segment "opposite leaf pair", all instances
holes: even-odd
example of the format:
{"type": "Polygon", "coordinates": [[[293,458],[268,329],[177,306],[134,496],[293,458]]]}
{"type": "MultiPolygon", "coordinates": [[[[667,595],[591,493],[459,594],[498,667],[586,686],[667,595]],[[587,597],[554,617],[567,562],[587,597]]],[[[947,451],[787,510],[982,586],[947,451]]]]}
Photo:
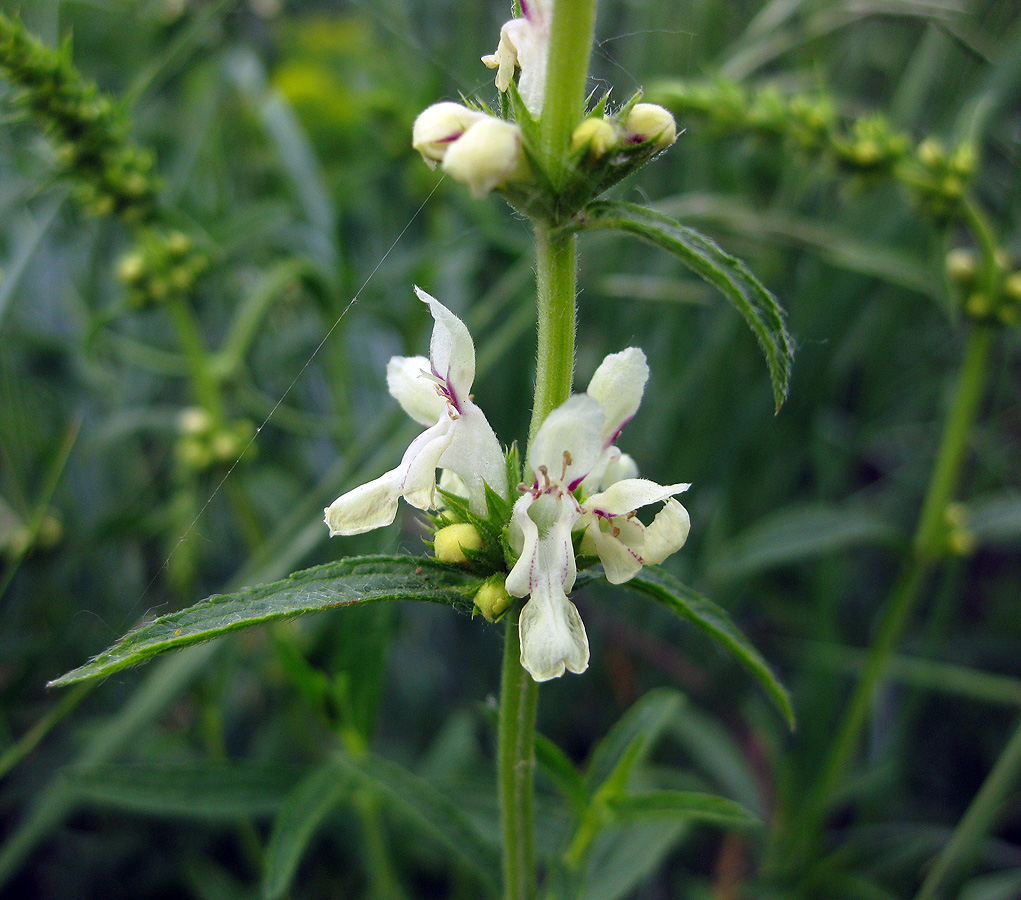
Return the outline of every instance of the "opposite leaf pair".
{"type": "MultiPolygon", "coordinates": [[[[643,351],[630,348],[604,358],[584,394],[574,395],[547,416],[528,449],[527,463],[532,483],[517,486],[522,495],[514,504],[507,526],[507,543],[515,561],[505,579],[506,591],[514,597],[530,598],[520,617],[521,662],[537,681],[586,670],[589,657],[588,641],[579,614],[567,595],[575,583],[578,556],[599,557],[610,583],[625,583],[645,565],[659,563],[685,543],[689,525],[688,514],[674,496],[689,488],[687,484],[660,485],[636,477],[636,464],[614,445],[621,430],[637,411],[649,373],[643,351]],[[638,508],[657,503],[665,504],[648,526],[636,518],[638,508]]],[[[398,468],[341,496],[325,512],[331,535],[356,534],[392,523],[400,496],[421,510],[438,508],[437,467],[457,475],[473,513],[486,514],[485,485],[505,497],[509,496],[504,455],[488,421],[469,396],[475,369],[474,345],[465,325],[434,298],[417,288],[418,297],[428,304],[435,321],[429,359],[394,357],[388,367],[388,389],[410,415],[429,428],[411,443],[398,468]]]]}

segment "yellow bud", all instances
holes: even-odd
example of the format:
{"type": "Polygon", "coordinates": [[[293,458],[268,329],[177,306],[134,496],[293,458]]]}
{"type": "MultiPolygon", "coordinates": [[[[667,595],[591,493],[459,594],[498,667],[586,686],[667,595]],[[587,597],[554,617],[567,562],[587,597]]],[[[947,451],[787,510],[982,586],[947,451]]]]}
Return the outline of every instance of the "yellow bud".
{"type": "Polygon", "coordinates": [[[481,537],[475,527],[467,523],[458,523],[439,529],[434,535],[434,552],[437,559],[447,563],[463,564],[468,562],[465,550],[473,551],[481,549],[483,545],[481,537]]]}
{"type": "Polygon", "coordinates": [[[184,255],[191,249],[192,245],[191,239],[185,234],[179,231],[173,231],[166,237],[166,244],[167,248],[172,254],[180,256],[184,255]]]}
{"type": "Polygon", "coordinates": [[[1015,271],[1006,278],[1004,284],[1004,293],[1011,299],[1015,301],[1021,301],[1021,271],[1015,271]]]}
{"type": "Polygon", "coordinates": [[[489,622],[493,622],[503,614],[509,607],[512,601],[505,587],[503,576],[499,576],[483,583],[475,596],[474,601],[476,607],[489,622]]]}
{"type": "Polygon", "coordinates": [[[933,168],[941,164],[945,159],[945,150],[943,144],[935,138],[930,137],[922,141],[919,145],[917,152],[919,160],[927,167],[933,168]]]}
{"type": "Polygon", "coordinates": [[[117,267],[117,275],[120,280],[127,284],[135,284],[141,279],[145,271],[145,263],[144,259],[140,253],[130,253],[120,258],[117,267]]]}
{"type": "Polygon", "coordinates": [[[989,298],[987,294],[980,292],[975,292],[966,300],[966,311],[971,315],[977,317],[984,317],[989,315],[992,310],[989,298]]]}
{"type": "Polygon", "coordinates": [[[977,261],[973,251],[963,248],[955,248],[947,253],[945,260],[946,269],[949,277],[957,284],[968,284],[975,278],[977,270],[977,261]]]}
{"type": "Polygon", "coordinates": [[[611,121],[603,117],[591,117],[583,120],[574,130],[571,141],[571,152],[576,153],[587,146],[589,154],[592,159],[600,159],[616,146],[619,141],[619,134],[611,121]]]}
{"type": "Polygon", "coordinates": [[[208,432],[212,425],[212,419],[206,410],[200,407],[190,407],[181,411],[178,418],[178,425],[181,432],[185,434],[194,436],[208,432]]]}
{"type": "Polygon", "coordinates": [[[662,106],[646,103],[638,103],[630,111],[624,126],[629,140],[635,142],[655,141],[655,150],[662,150],[670,146],[676,139],[676,124],[672,115],[662,106]]]}

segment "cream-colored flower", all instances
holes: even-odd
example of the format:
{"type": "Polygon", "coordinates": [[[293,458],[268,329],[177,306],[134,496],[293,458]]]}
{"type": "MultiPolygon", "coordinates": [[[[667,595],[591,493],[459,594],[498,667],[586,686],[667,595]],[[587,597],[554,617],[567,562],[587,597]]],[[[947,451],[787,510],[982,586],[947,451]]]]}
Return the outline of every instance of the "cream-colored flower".
{"type": "Polygon", "coordinates": [[[470,392],[475,372],[475,347],[465,324],[433,297],[416,287],[417,296],[428,305],[434,321],[429,357],[393,357],[387,369],[388,389],[410,416],[428,428],[411,443],[397,468],[344,494],[324,511],[331,536],[357,534],[390,524],[395,518],[400,496],[418,509],[435,509],[438,505],[436,468],[453,471],[465,486],[471,509],[483,516],[486,512],[485,484],[503,495],[507,491],[505,460],[501,447],[483,412],[472,401],[470,392]]]}
{"type": "Polygon", "coordinates": [[[578,611],[568,597],[577,576],[572,532],[584,530],[582,551],[598,556],[611,583],[621,583],[633,577],[644,564],[657,564],[681,547],[688,534],[688,515],[674,496],[688,489],[688,484],[661,485],[635,477],[635,463],[616,448],[614,441],[638,408],[649,372],[642,350],[632,348],[606,357],[594,375],[585,394],[572,396],[545,419],[528,449],[527,464],[533,478],[515,504],[508,533],[513,549],[520,554],[505,582],[511,596],[529,597],[519,621],[522,664],[538,682],[587,669],[589,656],[588,639],[578,611]],[[657,503],[664,504],[650,525],[644,525],[635,515],[639,508],[657,503]]]}

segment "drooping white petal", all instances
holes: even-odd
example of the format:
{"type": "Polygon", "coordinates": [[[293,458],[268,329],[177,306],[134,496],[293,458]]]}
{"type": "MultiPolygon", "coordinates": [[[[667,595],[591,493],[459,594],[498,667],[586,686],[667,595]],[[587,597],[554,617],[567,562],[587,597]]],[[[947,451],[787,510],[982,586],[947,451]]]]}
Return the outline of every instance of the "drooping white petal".
{"type": "Polygon", "coordinates": [[[584,507],[588,510],[597,511],[607,516],[620,516],[625,515],[647,505],[664,500],[688,489],[691,484],[676,484],[663,486],[646,479],[633,478],[619,481],[611,485],[604,491],[586,499],[584,507]]]}
{"type": "Polygon", "coordinates": [[[355,488],[341,496],[325,509],[325,521],[330,531],[330,536],[359,534],[391,524],[394,520],[402,490],[401,483],[404,477],[399,469],[394,469],[374,480],[355,488]]]}
{"type": "Polygon", "coordinates": [[[587,388],[587,393],[598,401],[605,417],[602,435],[604,446],[612,444],[625,424],[632,418],[639,407],[649,374],[649,369],[644,352],[640,348],[630,347],[623,351],[606,356],[595,372],[587,388]]]}
{"type": "Polygon", "coordinates": [[[644,541],[644,526],[638,520],[617,519],[608,521],[595,516],[586,532],[586,537],[590,539],[596,554],[602,563],[607,581],[612,584],[622,584],[636,575],[643,565],[643,560],[638,551],[644,541]]]}
{"type": "Polygon", "coordinates": [[[519,631],[521,645],[520,662],[538,683],[562,676],[565,670],[582,674],[588,667],[590,651],[584,625],[576,607],[554,584],[544,589],[537,589],[521,612],[519,631]]]}
{"type": "Polygon", "coordinates": [[[437,502],[436,487],[436,470],[444,453],[452,442],[455,436],[454,421],[444,416],[436,425],[424,432],[415,439],[406,451],[399,469],[403,470],[402,493],[408,503],[423,510],[436,508],[437,502]]]}
{"type": "Polygon", "coordinates": [[[504,497],[507,493],[507,473],[504,453],[493,430],[481,409],[468,398],[461,403],[461,410],[457,418],[451,420],[452,440],[439,459],[438,465],[457,474],[466,486],[472,511],[484,516],[487,511],[484,483],[504,497]]]}
{"type": "Polygon", "coordinates": [[[423,356],[407,357],[396,356],[391,358],[387,366],[387,383],[390,394],[397,400],[408,415],[416,421],[428,427],[437,423],[445,411],[446,399],[438,392],[436,381],[430,376],[431,370],[430,361],[423,356]]]}
{"type": "Polygon", "coordinates": [[[515,502],[509,527],[509,542],[519,553],[518,559],[505,580],[505,588],[511,596],[521,598],[529,595],[532,582],[532,572],[536,562],[536,549],[539,538],[538,526],[527,513],[533,501],[531,494],[525,494],[515,502]]]}
{"type": "Polygon", "coordinates": [[[462,321],[428,293],[415,286],[417,297],[428,305],[435,322],[430,343],[430,360],[433,373],[448,384],[455,394],[455,405],[469,396],[475,373],[475,349],[470,333],[462,321]]]}
{"type": "Polygon", "coordinates": [[[645,540],[642,554],[645,564],[657,565],[682,547],[689,533],[690,525],[689,515],[681,503],[672,497],[666,503],[663,508],[656,516],[653,522],[645,528],[645,540]]]}
{"type": "Polygon", "coordinates": [[[562,480],[569,488],[584,477],[598,461],[603,451],[601,436],[604,418],[598,402],[585,393],[573,396],[551,412],[542,423],[528,449],[527,462],[532,471],[538,474],[540,467],[545,467],[551,479],[562,480]]]}
{"type": "MultiPolygon", "coordinates": [[[[525,549],[515,568],[525,559],[525,553],[529,551],[528,582],[529,599],[522,611],[519,623],[521,650],[521,663],[537,682],[561,676],[566,669],[578,674],[588,667],[589,651],[587,636],[578,611],[567,595],[574,585],[576,569],[571,533],[578,511],[570,498],[564,497],[560,500],[560,514],[551,528],[536,540],[530,529],[525,530],[525,549]]],[[[513,570],[507,584],[508,592],[514,594],[511,585],[513,570]]],[[[518,583],[513,586],[519,590],[523,586],[518,583]]]]}

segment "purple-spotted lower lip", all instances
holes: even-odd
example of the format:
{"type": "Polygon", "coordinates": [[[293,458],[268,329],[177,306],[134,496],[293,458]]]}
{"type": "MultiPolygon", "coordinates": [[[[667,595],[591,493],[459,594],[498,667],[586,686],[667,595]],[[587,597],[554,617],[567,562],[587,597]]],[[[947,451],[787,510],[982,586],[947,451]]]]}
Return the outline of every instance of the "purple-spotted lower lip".
{"type": "Polygon", "coordinates": [[[573,492],[584,480],[587,474],[583,475],[577,478],[573,481],[569,483],[568,488],[568,492],[573,492]]]}
{"type": "Polygon", "coordinates": [[[530,21],[532,18],[532,13],[529,4],[526,0],[520,0],[520,4],[523,16],[530,21]]]}

